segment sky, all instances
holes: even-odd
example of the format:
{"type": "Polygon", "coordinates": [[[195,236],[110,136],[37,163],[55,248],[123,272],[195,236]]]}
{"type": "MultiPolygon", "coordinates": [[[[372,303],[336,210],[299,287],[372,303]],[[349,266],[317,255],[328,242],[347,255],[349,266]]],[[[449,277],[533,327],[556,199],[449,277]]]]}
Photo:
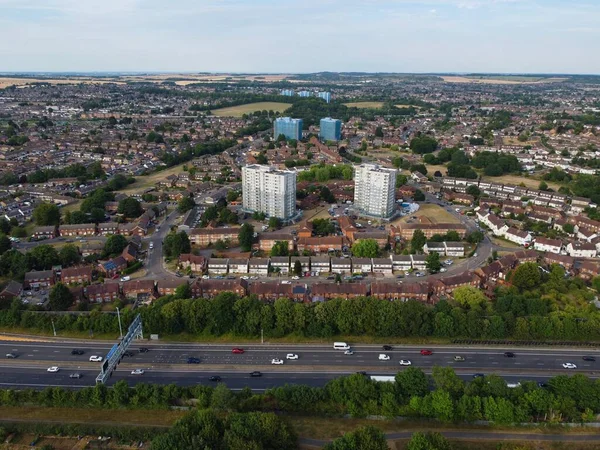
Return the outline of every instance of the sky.
{"type": "Polygon", "coordinates": [[[324,71],[398,72],[409,73],[471,72],[488,73],[575,73],[600,74],[600,0],[234,0],[0,0],[0,72],[71,71],[302,73],[324,71]]]}

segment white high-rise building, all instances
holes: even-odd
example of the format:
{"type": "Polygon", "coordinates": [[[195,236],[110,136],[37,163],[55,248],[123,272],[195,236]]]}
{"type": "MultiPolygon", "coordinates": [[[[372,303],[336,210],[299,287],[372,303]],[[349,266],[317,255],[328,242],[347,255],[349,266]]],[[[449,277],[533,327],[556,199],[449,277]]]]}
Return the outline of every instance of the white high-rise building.
{"type": "Polygon", "coordinates": [[[255,164],[243,167],[242,172],[242,186],[243,208],[248,211],[265,213],[268,217],[275,217],[283,219],[288,219],[292,217],[296,214],[296,172],[288,170],[279,170],[269,166],[255,164]]]}
{"type": "Polygon", "coordinates": [[[360,213],[370,216],[377,217],[386,218],[390,217],[393,213],[395,205],[395,188],[397,171],[392,169],[383,168],[374,164],[361,164],[354,167],[354,179],[355,183],[354,206],[360,213]]]}

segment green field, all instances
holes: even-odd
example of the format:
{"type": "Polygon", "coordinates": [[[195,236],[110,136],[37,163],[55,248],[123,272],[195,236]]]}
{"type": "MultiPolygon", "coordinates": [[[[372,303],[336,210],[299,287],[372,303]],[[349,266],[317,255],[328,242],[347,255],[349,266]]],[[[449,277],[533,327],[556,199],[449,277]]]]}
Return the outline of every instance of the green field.
{"type": "Polygon", "coordinates": [[[344,103],[344,105],[348,107],[363,108],[380,108],[382,107],[384,103],[382,102],[370,102],[366,101],[364,102],[356,102],[344,103]]]}
{"type": "Polygon", "coordinates": [[[266,110],[268,111],[283,112],[293,105],[288,103],[270,102],[256,102],[258,103],[253,103],[218,109],[212,111],[213,115],[221,117],[241,117],[245,114],[253,113],[253,112],[266,110]]]}

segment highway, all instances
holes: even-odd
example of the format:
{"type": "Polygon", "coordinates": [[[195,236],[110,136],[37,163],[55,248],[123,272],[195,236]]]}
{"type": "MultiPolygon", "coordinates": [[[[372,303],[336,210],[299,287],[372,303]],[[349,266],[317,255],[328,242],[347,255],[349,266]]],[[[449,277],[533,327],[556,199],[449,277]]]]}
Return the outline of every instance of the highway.
{"type": "MultiPolygon", "coordinates": [[[[438,346],[428,347],[434,354],[426,356],[420,354],[421,346],[396,346],[388,352],[375,345],[358,345],[353,347],[354,355],[349,355],[325,345],[275,345],[271,344],[237,345],[245,350],[244,354],[234,354],[230,351],[235,345],[136,343],[131,349],[133,356],[124,358],[109,383],[124,379],[133,384],[137,382],[175,383],[180,385],[211,384],[209,376],[218,375],[232,389],[250,388],[260,390],[288,383],[321,386],[333,378],[363,370],[370,375],[389,375],[405,369],[398,363],[401,359],[410,360],[413,366],[430,373],[434,366],[452,366],[464,379],[470,379],[474,373],[497,374],[509,381],[528,380],[542,381],[556,375],[582,373],[593,377],[600,369],[600,362],[584,361],[581,357],[597,355],[593,350],[565,349],[507,349],[516,353],[514,358],[504,357],[504,349],[461,348],[438,346]],[[578,369],[565,369],[561,366],[567,361],[576,364],[578,369]],[[200,358],[200,364],[187,364],[187,357],[200,358]],[[284,365],[271,365],[273,358],[284,359],[284,365]],[[287,353],[298,354],[299,360],[286,360],[287,353]],[[249,373],[256,370],[262,373],[262,377],[250,378],[249,373]],[[131,370],[145,369],[144,375],[132,375],[131,370]],[[142,344],[150,350],[142,354],[137,350],[142,344]],[[386,354],[391,358],[385,361],[379,360],[379,354],[386,354]],[[461,362],[453,361],[457,355],[466,359],[461,362]]],[[[105,356],[112,344],[104,342],[22,342],[0,341],[0,386],[23,386],[42,387],[48,385],[76,387],[93,385],[101,364],[90,362],[89,357],[93,355],[105,356]],[[61,370],[57,373],[47,373],[46,368],[57,365],[61,370]],[[81,379],[70,379],[69,375],[76,372],[83,375],[81,379]],[[84,355],[71,355],[73,349],[84,350],[84,355]],[[8,353],[14,353],[18,357],[14,359],[3,358],[8,353]]]]}

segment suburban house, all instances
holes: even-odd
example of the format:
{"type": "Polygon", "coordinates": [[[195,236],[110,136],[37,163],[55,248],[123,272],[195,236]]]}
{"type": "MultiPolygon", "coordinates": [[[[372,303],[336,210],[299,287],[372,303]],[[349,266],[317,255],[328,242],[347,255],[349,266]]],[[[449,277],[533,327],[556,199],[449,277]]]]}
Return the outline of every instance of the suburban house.
{"type": "Polygon", "coordinates": [[[566,250],[569,255],[576,258],[594,258],[597,254],[596,246],[594,244],[585,242],[572,242],[567,245],[566,250]]]}
{"type": "Polygon", "coordinates": [[[505,239],[523,246],[529,246],[531,243],[533,238],[529,232],[521,230],[512,227],[505,231],[504,237],[505,239]]]}
{"type": "Polygon", "coordinates": [[[23,285],[25,289],[40,288],[46,288],[55,285],[55,273],[51,270],[47,270],[45,271],[33,271],[25,273],[24,281],[23,285]]]}
{"type": "Polygon", "coordinates": [[[438,296],[449,295],[457,288],[465,286],[469,286],[478,287],[481,279],[472,272],[467,271],[461,274],[456,275],[435,280],[431,283],[432,291],[438,296]]]}
{"type": "Polygon", "coordinates": [[[121,256],[117,257],[103,263],[100,263],[98,267],[99,270],[108,276],[112,276],[121,271],[127,268],[127,261],[121,256]]]}
{"type": "MultiPolygon", "coordinates": [[[[244,258],[232,258],[228,260],[229,273],[244,274],[248,274],[248,259],[244,258]]],[[[210,265],[209,268],[210,271],[210,265]]]]}
{"type": "Polygon", "coordinates": [[[393,254],[395,255],[391,255],[392,266],[394,271],[409,271],[412,267],[412,260],[410,255],[397,255],[393,254]]]}
{"type": "Polygon", "coordinates": [[[84,291],[87,298],[89,302],[99,303],[108,302],[114,301],[120,297],[120,293],[119,284],[115,282],[116,283],[109,283],[89,285],[84,287],[84,291]]]}
{"type": "Polygon", "coordinates": [[[412,268],[418,270],[425,270],[427,266],[426,263],[426,256],[422,255],[410,255],[412,263],[412,268]]]}
{"type": "Polygon", "coordinates": [[[329,236],[327,237],[318,237],[300,238],[298,239],[297,248],[300,253],[306,250],[317,253],[326,253],[329,251],[342,251],[344,244],[344,237],[329,236]]]}
{"type": "MultiPolygon", "coordinates": [[[[352,268],[354,273],[372,273],[372,258],[352,258],[352,268]]],[[[340,258],[333,258],[337,262],[340,258]]],[[[336,270],[333,272],[341,273],[336,270]]],[[[346,259],[342,259],[342,261],[346,261],[346,259]]]]}
{"type": "Polygon", "coordinates": [[[388,258],[372,258],[372,268],[373,273],[380,273],[386,275],[391,275],[393,272],[393,266],[391,260],[388,258]]]}
{"type": "Polygon", "coordinates": [[[64,225],[60,225],[59,230],[60,236],[70,237],[75,236],[92,236],[96,234],[96,225],[92,223],[93,224],[84,224],[64,225]]]}
{"type": "Polygon", "coordinates": [[[276,282],[262,282],[260,283],[253,283],[248,286],[248,291],[249,295],[256,295],[261,301],[274,301],[280,298],[292,298],[292,291],[293,289],[291,284],[284,284],[276,282]]]}
{"type": "Polygon", "coordinates": [[[331,272],[331,260],[329,256],[318,256],[320,257],[314,256],[316,257],[311,257],[311,270],[315,272],[324,273],[331,272]]]}
{"type": "Polygon", "coordinates": [[[467,230],[465,226],[461,224],[451,223],[401,223],[397,226],[391,225],[390,229],[392,236],[408,240],[412,239],[413,235],[416,230],[421,230],[425,235],[429,239],[435,235],[444,235],[451,231],[456,231],[462,239],[464,238],[467,230]]]}
{"type": "Polygon", "coordinates": [[[57,235],[57,231],[55,226],[40,226],[34,228],[34,231],[31,237],[36,240],[51,239],[55,238],[57,235]]]}
{"type": "MultiPolygon", "coordinates": [[[[331,272],[339,274],[350,273],[352,272],[352,262],[350,258],[331,258],[331,272]]],[[[369,273],[371,269],[370,259],[369,262],[369,273]]]]}
{"type": "Polygon", "coordinates": [[[561,240],[557,239],[550,239],[542,237],[537,237],[534,244],[534,249],[541,252],[547,252],[551,253],[560,254],[563,244],[561,240]]]}
{"type": "Polygon", "coordinates": [[[22,294],[23,288],[23,284],[20,283],[13,280],[10,280],[6,287],[0,292],[0,302],[8,302],[22,294]]]}
{"type": "MultiPolygon", "coordinates": [[[[269,258],[251,258],[249,261],[249,273],[251,274],[264,276],[268,275],[269,265],[269,258]]],[[[231,261],[230,266],[231,268],[231,261]]]]}
{"type": "Polygon", "coordinates": [[[285,274],[289,273],[290,269],[290,259],[287,255],[282,257],[271,257],[270,259],[270,263],[273,270],[277,272],[277,268],[281,274],[285,274]]]}
{"type": "Polygon", "coordinates": [[[346,299],[360,297],[368,295],[368,285],[360,283],[344,283],[340,284],[324,283],[317,283],[312,286],[311,291],[312,301],[322,301],[337,298],[342,298],[346,299]]]}
{"type": "Polygon", "coordinates": [[[353,234],[354,240],[357,241],[362,240],[371,239],[377,242],[379,248],[384,248],[388,244],[389,240],[389,234],[385,231],[364,231],[353,234]]]}
{"type": "Polygon", "coordinates": [[[114,222],[109,222],[107,223],[99,223],[98,226],[98,233],[103,236],[105,236],[119,234],[119,224],[114,222]]]}
{"type": "Polygon", "coordinates": [[[187,281],[182,279],[165,279],[161,280],[158,280],[156,284],[157,284],[158,295],[161,296],[174,295],[177,288],[182,285],[187,284],[187,281]]]}
{"type": "Polygon", "coordinates": [[[234,245],[238,244],[238,238],[240,227],[229,227],[227,228],[195,228],[190,231],[189,238],[191,243],[200,246],[208,246],[213,244],[220,240],[224,242],[228,242],[234,245]]]}
{"type": "Polygon", "coordinates": [[[123,283],[122,290],[124,296],[130,298],[134,298],[145,297],[149,299],[153,298],[155,293],[155,284],[154,280],[131,280],[123,283]]]}
{"type": "Polygon", "coordinates": [[[573,257],[567,255],[563,255],[551,253],[547,253],[543,258],[544,262],[548,265],[555,264],[562,266],[565,270],[570,271],[574,265],[574,261],[573,257]]]}
{"type": "Polygon", "coordinates": [[[191,286],[194,299],[195,298],[212,298],[223,292],[232,292],[239,296],[243,296],[246,295],[246,291],[247,285],[245,281],[240,279],[234,280],[210,280],[196,279],[194,283],[191,286]]]}
{"type": "Polygon", "coordinates": [[[127,262],[128,263],[132,263],[136,261],[137,261],[138,252],[137,247],[131,244],[128,244],[123,250],[121,255],[127,262]]]}
{"type": "Polygon", "coordinates": [[[210,258],[208,262],[208,273],[212,275],[220,275],[227,274],[228,268],[228,264],[229,260],[226,258],[210,258]]]}
{"type": "Polygon", "coordinates": [[[259,249],[265,252],[270,252],[273,246],[278,242],[286,242],[287,244],[288,251],[292,251],[294,248],[294,240],[293,235],[289,233],[277,232],[270,233],[261,233],[259,237],[259,249]]]}
{"type": "Polygon", "coordinates": [[[61,276],[61,281],[66,284],[78,284],[91,283],[92,279],[92,266],[82,266],[80,267],[74,267],[62,269],[61,276]]]}
{"type": "Polygon", "coordinates": [[[295,257],[291,257],[290,268],[291,271],[294,271],[296,261],[299,261],[302,269],[302,273],[305,273],[310,271],[310,262],[311,258],[310,257],[298,256],[299,257],[293,256],[295,257]]]}
{"type": "Polygon", "coordinates": [[[204,256],[191,254],[181,254],[179,258],[179,263],[183,270],[189,269],[193,272],[198,273],[202,273],[206,270],[207,266],[207,260],[204,256]]]}
{"type": "Polygon", "coordinates": [[[381,299],[401,301],[415,300],[423,302],[427,302],[429,298],[429,290],[427,284],[415,283],[388,283],[383,282],[379,283],[371,283],[371,296],[381,299]]]}

